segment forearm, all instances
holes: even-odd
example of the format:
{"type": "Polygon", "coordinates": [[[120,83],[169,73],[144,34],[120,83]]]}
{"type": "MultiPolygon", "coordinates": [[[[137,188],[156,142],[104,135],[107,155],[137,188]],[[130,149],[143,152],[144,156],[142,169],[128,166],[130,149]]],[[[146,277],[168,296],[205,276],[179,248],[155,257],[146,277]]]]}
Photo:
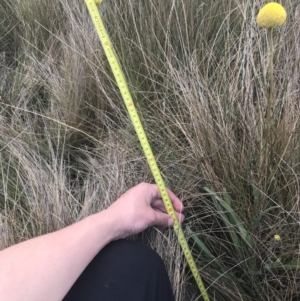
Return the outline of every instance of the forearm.
{"type": "Polygon", "coordinates": [[[115,222],[112,217],[107,211],[93,215],[77,223],[62,230],[27,241],[0,252],[0,293],[1,299],[8,301],[22,300],[39,301],[61,301],[65,295],[88,264],[103,247],[115,238],[114,226],[115,222]]]}
{"type": "MultiPolygon", "coordinates": [[[[61,301],[86,267],[98,252],[110,241],[136,234],[154,225],[165,227],[172,225],[172,218],[167,214],[157,186],[153,184],[141,183],[126,192],[106,210],[91,216],[77,223],[62,230],[18,244],[0,252],[0,299],[7,301],[61,301]]],[[[170,197],[178,218],[181,223],[184,219],[182,203],[172,192],[168,191],[170,197]]]]}

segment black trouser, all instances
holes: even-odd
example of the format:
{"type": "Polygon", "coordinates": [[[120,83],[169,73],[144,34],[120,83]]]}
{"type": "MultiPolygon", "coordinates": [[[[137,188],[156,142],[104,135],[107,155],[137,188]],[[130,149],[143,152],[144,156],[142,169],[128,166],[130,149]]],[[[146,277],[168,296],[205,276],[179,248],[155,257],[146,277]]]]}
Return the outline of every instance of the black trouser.
{"type": "Polygon", "coordinates": [[[63,300],[64,301],[174,301],[171,285],[163,262],[159,255],[152,249],[140,243],[126,240],[119,240],[111,243],[101,250],[82,273],[63,300]]]}

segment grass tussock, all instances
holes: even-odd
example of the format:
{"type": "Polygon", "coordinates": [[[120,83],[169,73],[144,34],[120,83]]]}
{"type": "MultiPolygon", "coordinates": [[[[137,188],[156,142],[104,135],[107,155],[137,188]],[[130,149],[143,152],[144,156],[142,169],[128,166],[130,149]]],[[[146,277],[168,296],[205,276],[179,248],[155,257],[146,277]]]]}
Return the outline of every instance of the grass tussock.
{"type": "MultiPolygon", "coordinates": [[[[257,28],[255,18],[264,1],[231,0],[117,1],[104,0],[99,8],[122,66],[149,140],[166,183],[184,201],[186,208],[186,220],[184,228],[211,300],[299,300],[299,208],[299,150],[300,144],[299,127],[300,7],[297,0],[282,0],[288,14],[287,23],[274,31],[274,100],[271,123],[266,124],[267,101],[269,96],[269,68],[267,30],[257,28]],[[274,240],[274,235],[280,235],[280,241],[274,240]]],[[[107,206],[129,188],[140,182],[153,180],[89,16],[84,1],[36,1],[7,1],[0,2],[0,234],[0,249],[27,239],[59,229],[107,206]]],[[[166,262],[177,300],[201,300],[199,293],[186,266],[173,231],[150,230],[138,236],[161,254],[166,262]]]]}

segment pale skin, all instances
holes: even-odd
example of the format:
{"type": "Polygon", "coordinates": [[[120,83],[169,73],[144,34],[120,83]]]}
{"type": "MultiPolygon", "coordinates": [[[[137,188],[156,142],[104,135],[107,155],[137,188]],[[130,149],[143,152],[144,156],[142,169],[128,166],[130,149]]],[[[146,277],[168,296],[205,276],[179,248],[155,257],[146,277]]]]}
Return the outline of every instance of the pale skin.
{"type": "MultiPolygon", "coordinates": [[[[22,300],[27,301],[61,301],[66,294],[89,263],[102,248],[112,241],[138,233],[151,226],[168,227],[172,225],[174,221],[167,213],[156,184],[141,183],[126,192],[107,209],[86,218],[70,226],[58,231],[26,241],[8,248],[0,252],[0,292],[1,300],[12,301],[22,300]]],[[[167,190],[179,221],[183,222],[184,218],[182,202],[169,190],[167,190]]]]}

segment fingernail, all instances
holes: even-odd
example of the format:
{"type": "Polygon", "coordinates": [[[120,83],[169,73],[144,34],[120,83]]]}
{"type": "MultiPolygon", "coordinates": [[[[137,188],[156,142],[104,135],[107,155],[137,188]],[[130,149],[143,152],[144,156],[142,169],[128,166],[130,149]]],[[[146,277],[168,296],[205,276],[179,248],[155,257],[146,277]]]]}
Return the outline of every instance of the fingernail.
{"type": "Polygon", "coordinates": [[[173,218],[169,218],[168,221],[168,225],[169,227],[172,226],[174,222],[173,218]]]}

